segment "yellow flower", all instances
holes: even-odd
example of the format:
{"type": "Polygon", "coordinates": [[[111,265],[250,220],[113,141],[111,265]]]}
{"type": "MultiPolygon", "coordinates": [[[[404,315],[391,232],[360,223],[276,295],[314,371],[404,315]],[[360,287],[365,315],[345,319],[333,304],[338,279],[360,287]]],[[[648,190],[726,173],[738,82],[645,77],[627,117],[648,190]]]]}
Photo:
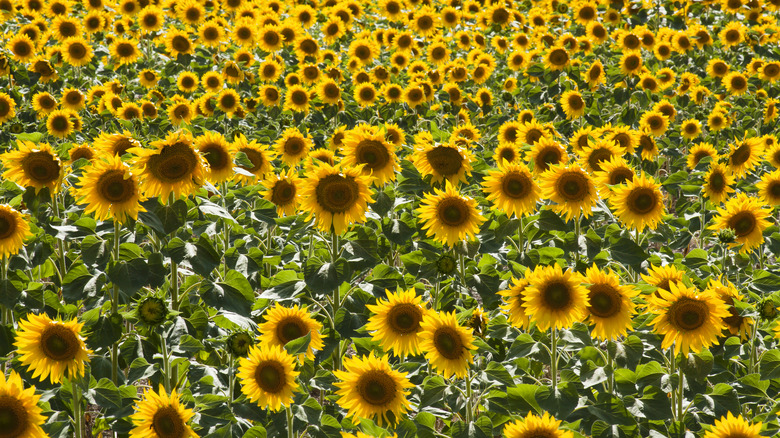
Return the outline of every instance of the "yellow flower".
{"type": "Polygon", "coordinates": [[[263,193],[264,198],[272,202],[277,207],[277,215],[281,217],[296,214],[300,202],[298,192],[301,181],[293,169],[288,169],[287,171],[272,175],[270,178],[265,179],[262,183],[263,187],[266,189],[263,193]]]}
{"type": "Polygon", "coordinates": [[[477,203],[472,197],[462,196],[451,184],[447,184],[444,191],[434,188],[434,193],[426,193],[421,205],[417,210],[420,218],[424,223],[422,229],[427,231],[427,235],[442,243],[453,246],[460,241],[475,237],[479,230],[479,226],[486,220],[477,207],[477,203]]]}
{"type": "Polygon", "coordinates": [[[401,169],[395,152],[396,146],[385,139],[385,133],[378,127],[362,125],[345,133],[345,137],[343,141],[342,152],[344,156],[343,164],[347,166],[354,166],[363,165],[362,169],[363,173],[374,177],[373,184],[377,186],[381,186],[390,181],[394,181],[396,177],[396,172],[401,169]]]}
{"type": "Polygon", "coordinates": [[[130,434],[130,438],[197,438],[198,436],[187,423],[193,418],[193,411],[180,403],[179,396],[174,389],[169,396],[161,384],[157,393],[151,389],[146,389],[141,400],[137,401],[135,407],[136,411],[130,417],[135,425],[130,434]]]}
{"type": "Polygon", "coordinates": [[[342,234],[350,224],[365,222],[368,202],[374,202],[371,197],[373,192],[370,188],[372,177],[363,175],[361,169],[330,165],[326,163],[318,163],[317,167],[311,170],[311,175],[304,179],[301,191],[302,209],[308,211],[308,218],[316,217],[316,225],[320,230],[342,234]]]}
{"type": "Polygon", "coordinates": [[[525,298],[524,307],[532,322],[536,324],[540,330],[546,330],[551,327],[557,329],[571,327],[574,322],[584,321],[587,314],[587,308],[589,304],[588,291],[582,284],[583,277],[578,273],[570,270],[563,272],[558,264],[545,267],[539,266],[526,276],[529,283],[525,290],[525,298]]]}
{"type": "Polygon", "coordinates": [[[23,246],[26,239],[32,236],[28,222],[29,218],[16,210],[9,205],[5,204],[0,204],[0,257],[5,258],[18,253],[23,246]]]}
{"type": "Polygon", "coordinates": [[[557,420],[546,412],[540,417],[530,412],[526,417],[504,425],[503,433],[506,438],[533,438],[537,437],[554,438],[573,438],[573,433],[570,431],[565,431],[560,429],[561,420],[557,420]]]}
{"type": "Polygon", "coordinates": [[[589,323],[595,326],[592,331],[592,335],[599,339],[604,340],[608,339],[615,340],[620,336],[625,336],[632,325],[632,316],[636,313],[633,299],[640,293],[632,287],[620,284],[620,279],[611,269],[607,272],[601,271],[595,264],[587,269],[584,281],[587,285],[589,302],[587,309],[589,323]]]}
{"type": "Polygon", "coordinates": [[[758,421],[754,423],[746,420],[741,415],[734,417],[732,413],[728,412],[726,416],[721,417],[720,419],[715,421],[708,431],[704,434],[702,438],[761,438],[761,434],[762,422],[758,421]]]}
{"type": "Polygon", "coordinates": [[[562,94],[560,101],[562,108],[568,119],[575,119],[581,117],[585,112],[586,104],[581,93],[575,90],[571,90],[562,94]]]}
{"type": "MultiPolygon", "coordinates": [[[[513,277],[511,281],[511,288],[497,292],[503,297],[504,303],[499,307],[508,315],[509,323],[520,329],[525,330],[530,327],[530,319],[523,306],[525,299],[525,291],[529,284],[526,278],[515,278],[513,277]]],[[[525,271],[530,273],[531,271],[525,271]]]]}
{"type": "Polygon", "coordinates": [[[301,373],[294,371],[295,365],[295,358],[286,351],[282,346],[276,345],[252,346],[247,357],[240,359],[237,376],[241,383],[241,391],[248,397],[249,401],[255,403],[263,409],[267,408],[273,411],[278,411],[284,406],[291,406],[294,394],[300,388],[295,378],[301,373]]]}
{"type": "Polygon", "coordinates": [[[37,194],[43,187],[48,187],[50,193],[57,193],[60,189],[64,171],[57,154],[48,143],[35,144],[28,141],[17,142],[19,149],[7,152],[0,157],[5,170],[2,176],[24,187],[34,187],[37,194]]]}
{"type": "Polygon", "coordinates": [[[483,190],[487,195],[487,199],[493,202],[496,207],[510,216],[520,217],[533,214],[540,197],[540,189],[526,165],[522,163],[509,163],[502,160],[499,164],[498,170],[492,170],[482,183],[483,190]]]}
{"type": "Polygon", "coordinates": [[[459,182],[467,182],[466,176],[471,175],[473,155],[470,151],[455,144],[450,143],[444,144],[435,144],[432,142],[426,142],[422,144],[416,144],[411,160],[420,173],[424,176],[431,175],[431,183],[442,183],[445,179],[451,184],[459,184],[459,182]]]}
{"type": "Polygon", "coordinates": [[[308,155],[309,151],[313,147],[313,143],[310,137],[305,136],[295,127],[291,127],[286,129],[280,138],[275,142],[274,147],[277,154],[281,156],[281,161],[289,166],[295,166],[308,155]]]}
{"type": "Polygon", "coordinates": [[[372,314],[365,328],[373,332],[372,339],[380,343],[385,351],[391,350],[398,356],[403,358],[409,355],[416,355],[420,353],[421,331],[421,322],[428,311],[423,305],[421,296],[417,296],[413,289],[392,293],[386,290],[387,300],[378,300],[376,305],[365,305],[372,314]]]}
{"type": "Polygon", "coordinates": [[[262,345],[282,347],[291,341],[309,334],[311,337],[307,351],[298,359],[302,361],[305,358],[314,359],[314,350],[321,350],[324,344],[320,334],[323,325],[311,317],[306,307],[300,308],[296,304],[291,308],[284,307],[277,303],[274,307],[269,309],[265,316],[266,321],[259,326],[260,335],[259,339],[262,345]]]}
{"type": "Polygon", "coordinates": [[[729,332],[733,335],[739,335],[742,342],[747,341],[750,334],[751,327],[755,322],[753,318],[741,316],[739,311],[736,307],[734,302],[735,300],[744,301],[744,298],[733,284],[726,279],[724,284],[721,275],[717,279],[711,278],[706,289],[709,289],[725,303],[730,314],[722,319],[729,332]]]}
{"type": "Polygon", "coordinates": [[[621,222],[631,229],[642,231],[647,227],[656,229],[664,212],[663,195],[660,189],[660,184],[656,183],[652,177],[641,174],[628,181],[623,185],[613,188],[612,195],[609,199],[611,205],[621,222]]]}
{"type": "Polygon", "coordinates": [[[13,98],[4,92],[0,92],[0,124],[1,124],[15,117],[16,112],[15,111],[16,104],[13,98]]]}
{"type": "Polygon", "coordinates": [[[35,394],[36,388],[32,386],[26,389],[19,374],[11,369],[10,374],[6,379],[5,373],[0,373],[0,416],[3,426],[3,435],[10,437],[33,438],[44,438],[48,436],[40,427],[45,421],[38,403],[41,396],[35,394]]]}
{"type": "Polygon", "coordinates": [[[206,178],[211,182],[216,184],[224,182],[232,178],[234,174],[233,169],[233,159],[229,144],[222,134],[217,132],[208,131],[194,139],[194,146],[205,159],[208,164],[206,172],[206,178]]]}
{"type": "Polygon", "coordinates": [[[26,320],[19,321],[15,344],[20,360],[33,373],[32,377],[44,380],[48,377],[52,384],[60,383],[63,377],[67,374],[68,378],[75,378],[84,375],[84,362],[89,360],[88,355],[93,352],[86,348],[81,332],[83,324],[78,322],[76,318],[66,322],[50,319],[46,314],[38,315],[29,313],[26,320]]]}
{"type": "Polygon", "coordinates": [[[767,220],[771,215],[758,198],[749,196],[743,192],[727,201],[724,208],[717,207],[718,215],[714,218],[714,224],[708,228],[718,231],[725,229],[733,229],[737,240],[729,245],[732,247],[742,245],[740,252],[751,252],[756,247],[760,246],[764,241],[763,231],[772,224],[767,220]]]}
{"type": "Polygon", "coordinates": [[[423,317],[421,325],[422,330],[420,348],[433,369],[447,379],[454,375],[462,378],[466,377],[469,366],[473,361],[473,355],[472,350],[476,349],[473,343],[474,339],[471,328],[463,327],[458,324],[455,313],[438,312],[430,312],[423,317]]]}
{"type": "Polygon", "coordinates": [[[594,183],[589,174],[579,166],[571,166],[557,165],[552,167],[541,176],[542,181],[540,185],[544,196],[555,203],[553,209],[568,220],[580,214],[589,217],[595,204],[598,200],[598,194],[594,183]]]}
{"type": "Polygon", "coordinates": [[[136,221],[139,211],[147,211],[139,204],[146,199],[141,195],[136,176],[130,172],[130,167],[122,161],[119,156],[104,156],[86,169],[79,181],[80,188],[73,188],[73,194],[79,204],[87,204],[85,214],[95,213],[96,219],[104,221],[110,219],[125,223],[131,218],[136,221]]]}

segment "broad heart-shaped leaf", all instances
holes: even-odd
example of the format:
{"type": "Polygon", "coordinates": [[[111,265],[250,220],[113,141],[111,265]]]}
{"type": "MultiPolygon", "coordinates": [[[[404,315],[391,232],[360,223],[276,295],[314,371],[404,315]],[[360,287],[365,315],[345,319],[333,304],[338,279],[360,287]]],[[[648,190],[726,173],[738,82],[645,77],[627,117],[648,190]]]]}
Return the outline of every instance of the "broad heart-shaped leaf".
{"type": "Polygon", "coordinates": [[[298,274],[294,271],[290,270],[284,270],[277,273],[271,280],[270,287],[264,291],[259,295],[258,299],[271,299],[277,301],[288,301],[293,299],[302,291],[306,288],[306,282],[298,278],[298,274]]]}
{"type": "Polygon", "coordinates": [[[520,384],[515,387],[507,389],[507,397],[508,407],[511,412],[526,412],[533,411],[540,414],[542,410],[536,398],[536,393],[539,386],[530,384],[520,384]]]}
{"type": "Polygon", "coordinates": [[[116,263],[110,263],[107,274],[109,278],[113,283],[118,285],[121,293],[127,297],[132,298],[134,294],[144,286],[156,287],[161,285],[165,275],[162,266],[162,260],[159,254],[153,254],[148,261],[140,257],[130,260],[120,260],[116,263]]]}
{"type": "Polygon", "coordinates": [[[614,260],[625,265],[634,266],[639,266],[643,262],[649,258],[645,251],[632,240],[627,237],[623,236],[610,246],[610,253],[614,260]]]}
{"type": "Polygon", "coordinates": [[[171,205],[160,205],[158,198],[153,198],[142,203],[147,212],[139,212],[139,220],[146,225],[162,236],[170,234],[174,232],[184,225],[187,215],[187,205],[185,201],[181,200],[177,200],[171,205]]]}
{"type": "Polygon", "coordinates": [[[566,418],[577,408],[579,397],[577,390],[574,385],[568,382],[560,382],[554,393],[550,387],[544,386],[538,386],[535,394],[535,398],[538,402],[540,408],[548,412],[557,418],[566,418]]]}
{"type": "Polygon", "coordinates": [[[213,269],[219,265],[221,258],[210,241],[205,235],[201,235],[197,243],[186,242],[177,237],[172,239],[165,248],[169,253],[172,260],[176,263],[181,263],[185,260],[189,262],[192,267],[194,272],[204,277],[208,277],[213,269]]]}
{"type": "Polygon", "coordinates": [[[201,200],[201,202],[198,206],[198,208],[205,216],[210,217],[215,217],[222,218],[236,224],[235,220],[230,213],[221,206],[206,200],[201,200]]]}
{"type": "Polygon", "coordinates": [[[304,267],[304,279],[308,287],[315,293],[330,293],[345,281],[349,281],[351,273],[347,260],[343,258],[339,258],[334,262],[324,262],[314,256],[313,258],[307,260],[304,267]]]}
{"type": "Polygon", "coordinates": [[[452,427],[450,433],[453,438],[493,438],[492,426],[492,422],[489,417],[483,415],[479,417],[473,422],[467,424],[463,422],[455,423],[452,427]]]}
{"type": "Polygon", "coordinates": [[[704,412],[717,418],[724,416],[729,412],[737,416],[741,411],[741,407],[738,393],[731,385],[724,383],[718,383],[712,389],[710,393],[706,394],[699,394],[695,396],[694,401],[695,405],[704,412]]]}
{"type": "Polygon", "coordinates": [[[635,420],[632,415],[628,412],[622,400],[609,394],[604,393],[600,393],[597,397],[596,403],[587,407],[587,411],[592,415],[608,423],[613,424],[631,425],[635,424],[635,420]]]}
{"type": "Polygon", "coordinates": [[[298,338],[288,342],[284,347],[286,349],[288,354],[295,356],[300,354],[304,354],[308,349],[311,339],[311,332],[309,332],[304,336],[298,338]]]}
{"type": "Polygon", "coordinates": [[[252,304],[254,303],[254,292],[248,280],[240,273],[234,270],[229,270],[225,278],[222,282],[213,282],[208,280],[204,280],[200,288],[200,294],[205,303],[217,309],[223,309],[237,314],[246,317],[250,316],[252,304]]]}
{"type": "Polygon", "coordinates": [[[93,276],[82,263],[76,263],[70,267],[63,281],[63,297],[67,303],[76,303],[77,301],[85,299],[90,296],[96,296],[100,291],[105,283],[105,276],[103,273],[93,276]]]}
{"type": "Polygon", "coordinates": [[[759,364],[759,368],[761,380],[775,379],[780,377],[780,351],[774,349],[766,351],[762,355],[759,364]]]}

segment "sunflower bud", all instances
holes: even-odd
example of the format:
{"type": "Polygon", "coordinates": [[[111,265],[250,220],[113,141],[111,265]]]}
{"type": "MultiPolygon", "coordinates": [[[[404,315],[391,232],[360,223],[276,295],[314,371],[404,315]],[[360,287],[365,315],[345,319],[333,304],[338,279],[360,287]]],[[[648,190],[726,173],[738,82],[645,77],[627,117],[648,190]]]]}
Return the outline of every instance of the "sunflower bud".
{"type": "Polygon", "coordinates": [[[252,337],[246,333],[242,332],[232,334],[227,341],[227,346],[229,350],[234,356],[238,356],[242,357],[246,355],[251,347],[254,343],[252,337]]]}
{"type": "Polygon", "coordinates": [[[455,258],[448,254],[444,254],[437,260],[436,265],[438,270],[440,274],[447,275],[452,275],[455,271],[457,266],[455,258]]]}
{"type": "Polygon", "coordinates": [[[137,315],[140,321],[149,326],[157,325],[163,322],[166,318],[169,312],[165,302],[161,299],[156,297],[149,297],[140,302],[137,308],[137,315]]]}
{"type": "Polygon", "coordinates": [[[759,304],[758,308],[760,317],[765,320],[774,320],[777,316],[778,310],[775,304],[773,299],[770,297],[765,299],[759,304]]]}
{"type": "Polygon", "coordinates": [[[731,243],[735,241],[736,235],[734,230],[730,228],[726,228],[718,231],[718,239],[722,245],[731,243]]]}

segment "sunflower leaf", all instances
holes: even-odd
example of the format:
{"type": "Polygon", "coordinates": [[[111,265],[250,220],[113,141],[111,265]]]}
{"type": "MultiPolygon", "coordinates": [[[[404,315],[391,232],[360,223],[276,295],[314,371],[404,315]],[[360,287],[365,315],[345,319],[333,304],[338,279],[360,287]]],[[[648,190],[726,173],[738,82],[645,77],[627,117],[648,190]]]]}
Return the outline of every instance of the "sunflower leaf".
{"type": "Polygon", "coordinates": [[[287,343],[284,347],[290,355],[294,355],[293,356],[305,353],[308,349],[311,339],[311,334],[310,332],[303,336],[302,336],[287,343]]]}

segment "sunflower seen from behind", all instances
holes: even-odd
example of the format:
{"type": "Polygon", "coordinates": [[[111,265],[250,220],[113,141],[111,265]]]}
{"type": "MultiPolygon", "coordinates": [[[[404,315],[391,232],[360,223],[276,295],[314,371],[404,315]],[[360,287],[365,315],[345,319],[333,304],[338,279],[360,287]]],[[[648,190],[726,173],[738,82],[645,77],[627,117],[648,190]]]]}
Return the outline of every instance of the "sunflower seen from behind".
{"type": "Polygon", "coordinates": [[[44,438],[48,436],[40,426],[46,421],[38,404],[41,395],[36,395],[36,388],[32,386],[25,389],[20,375],[15,371],[11,370],[8,378],[4,373],[0,373],[0,423],[3,427],[2,436],[28,438],[44,438]]]}
{"type": "Polygon", "coordinates": [[[194,415],[193,410],[187,408],[180,402],[178,393],[174,389],[169,395],[161,384],[157,392],[150,388],[144,391],[142,399],[136,401],[135,411],[130,417],[135,426],[130,432],[130,438],[180,438],[199,437],[188,424],[194,415]]]}
{"type": "Polygon", "coordinates": [[[451,247],[460,241],[474,238],[479,231],[479,227],[486,219],[478,208],[476,200],[470,197],[462,195],[450,184],[446,184],[445,190],[434,189],[433,193],[426,193],[417,212],[423,222],[422,229],[426,231],[427,236],[451,247]]]}
{"type": "Polygon", "coordinates": [[[500,159],[498,170],[491,170],[488,176],[483,181],[482,186],[483,190],[487,195],[487,199],[493,202],[495,206],[509,216],[522,217],[526,215],[532,215],[536,209],[536,205],[540,198],[541,191],[527,166],[523,163],[510,163],[500,159]]]}
{"type": "Polygon", "coordinates": [[[102,156],[86,169],[79,180],[79,187],[73,189],[73,194],[79,204],[86,204],[85,214],[94,213],[97,220],[106,221],[110,219],[124,223],[130,219],[137,220],[138,213],[146,210],[140,203],[147,199],[140,192],[138,177],[132,173],[129,166],[116,155],[102,156]]]}
{"type": "Polygon", "coordinates": [[[68,321],[53,320],[44,314],[38,315],[30,313],[25,320],[20,320],[14,344],[17,348],[17,353],[22,364],[28,367],[28,371],[33,373],[32,377],[42,381],[48,378],[52,384],[60,383],[65,376],[72,379],[84,375],[84,363],[89,361],[89,355],[92,351],[87,349],[81,331],[84,324],[78,322],[76,318],[68,321]]]}
{"type": "Polygon", "coordinates": [[[612,188],[612,195],[609,199],[611,205],[620,221],[629,228],[641,232],[646,228],[656,229],[664,213],[664,197],[659,185],[652,177],[642,174],[634,177],[625,184],[612,188]]]}
{"type": "Polygon", "coordinates": [[[573,432],[560,429],[561,420],[557,420],[546,411],[541,417],[529,412],[527,416],[510,423],[506,423],[503,430],[503,434],[505,438],[536,438],[540,437],[549,438],[573,438],[573,432]]]}
{"type": "Polygon", "coordinates": [[[730,248],[741,245],[740,253],[750,252],[764,242],[763,232],[772,224],[769,220],[770,212],[758,198],[741,193],[729,199],[723,208],[717,207],[718,214],[714,219],[714,223],[709,228],[716,231],[727,229],[733,229],[737,240],[729,244],[730,248]]]}
{"type": "Polygon", "coordinates": [[[587,307],[588,317],[588,322],[593,325],[592,334],[595,338],[603,340],[615,340],[621,336],[626,336],[627,332],[632,326],[632,316],[636,313],[633,299],[638,295],[638,291],[632,287],[621,284],[619,277],[613,271],[602,271],[595,264],[587,269],[584,282],[587,286],[589,303],[587,307]]]}
{"type": "Polygon", "coordinates": [[[278,411],[284,407],[291,406],[294,395],[300,388],[295,378],[301,373],[295,370],[295,357],[289,354],[282,346],[265,344],[258,346],[253,346],[246,357],[240,359],[237,376],[241,383],[241,391],[246,395],[250,402],[257,404],[260,408],[278,411]]]}
{"type": "Polygon", "coordinates": [[[360,168],[342,166],[341,164],[334,166],[327,163],[318,163],[303,181],[301,189],[302,209],[308,213],[308,218],[315,217],[316,221],[316,227],[322,231],[343,234],[351,224],[365,222],[368,203],[373,202],[371,185],[372,177],[364,174],[360,168]]]}
{"type": "Polygon", "coordinates": [[[396,423],[401,420],[403,415],[411,409],[411,403],[408,399],[409,389],[414,386],[408,379],[406,374],[393,369],[389,363],[387,356],[377,357],[372,351],[369,356],[345,358],[343,366],[344,370],[336,370],[332,373],[340,380],[335,384],[339,398],[337,402],[342,408],[347,409],[347,417],[353,417],[353,421],[363,418],[375,420],[379,425],[396,423]]]}
{"type": "Polygon", "coordinates": [[[568,269],[564,272],[558,264],[544,267],[539,266],[526,275],[529,284],[526,289],[524,307],[532,323],[536,324],[540,330],[544,331],[549,328],[560,329],[571,327],[574,322],[581,322],[585,320],[589,303],[588,291],[582,284],[583,278],[581,274],[568,269]]]}
{"type": "Polygon", "coordinates": [[[685,358],[689,352],[698,353],[704,348],[708,347],[716,342],[725,326],[722,320],[730,315],[725,303],[721,300],[710,290],[700,291],[681,282],[669,282],[669,290],[659,289],[658,293],[649,297],[649,309],[655,316],[651,323],[656,333],[663,337],[662,348],[668,349],[673,347],[675,355],[681,352],[685,358]]]}
{"type": "Polygon", "coordinates": [[[402,290],[393,293],[386,290],[387,298],[378,300],[375,305],[365,305],[372,314],[365,328],[373,332],[372,336],[373,340],[379,342],[385,351],[391,351],[397,356],[403,358],[409,355],[417,355],[420,351],[419,345],[421,340],[420,334],[422,330],[421,325],[422,320],[428,311],[425,307],[421,296],[417,295],[414,289],[402,290]]]}
{"type": "Polygon", "coordinates": [[[420,348],[427,360],[435,371],[447,379],[454,375],[461,378],[466,377],[470,365],[473,361],[473,350],[475,350],[473,331],[470,327],[464,327],[459,324],[454,312],[449,313],[432,311],[424,316],[421,325],[422,330],[420,348]]]}
{"type": "Polygon", "coordinates": [[[42,143],[36,144],[29,141],[17,142],[18,149],[4,153],[0,158],[5,169],[3,177],[8,179],[23,187],[34,187],[37,194],[42,188],[48,188],[51,194],[57,193],[61,188],[61,183],[64,176],[64,169],[57,154],[48,143],[42,143]]]}
{"type": "Polygon", "coordinates": [[[306,352],[299,357],[301,361],[305,358],[314,359],[314,350],[321,350],[324,344],[320,334],[323,325],[312,318],[306,307],[299,308],[297,304],[290,308],[282,306],[277,302],[275,306],[267,311],[265,315],[265,322],[259,325],[260,334],[259,339],[262,345],[283,347],[289,342],[309,334],[311,338],[306,352]]]}
{"type": "Polygon", "coordinates": [[[24,215],[9,205],[5,204],[0,204],[0,257],[6,258],[16,254],[24,247],[24,241],[32,235],[30,231],[29,219],[27,215],[24,215]]]}
{"type": "Polygon", "coordinates": [[[544,197],[554,202],[553,210],[563,215],[567,221],[581,214],[587,218],[591,215],[593,207],[599,199],[593,180],[585,170],[578,166],[556,165],[542,174],[540,186],[544,197]]]}

